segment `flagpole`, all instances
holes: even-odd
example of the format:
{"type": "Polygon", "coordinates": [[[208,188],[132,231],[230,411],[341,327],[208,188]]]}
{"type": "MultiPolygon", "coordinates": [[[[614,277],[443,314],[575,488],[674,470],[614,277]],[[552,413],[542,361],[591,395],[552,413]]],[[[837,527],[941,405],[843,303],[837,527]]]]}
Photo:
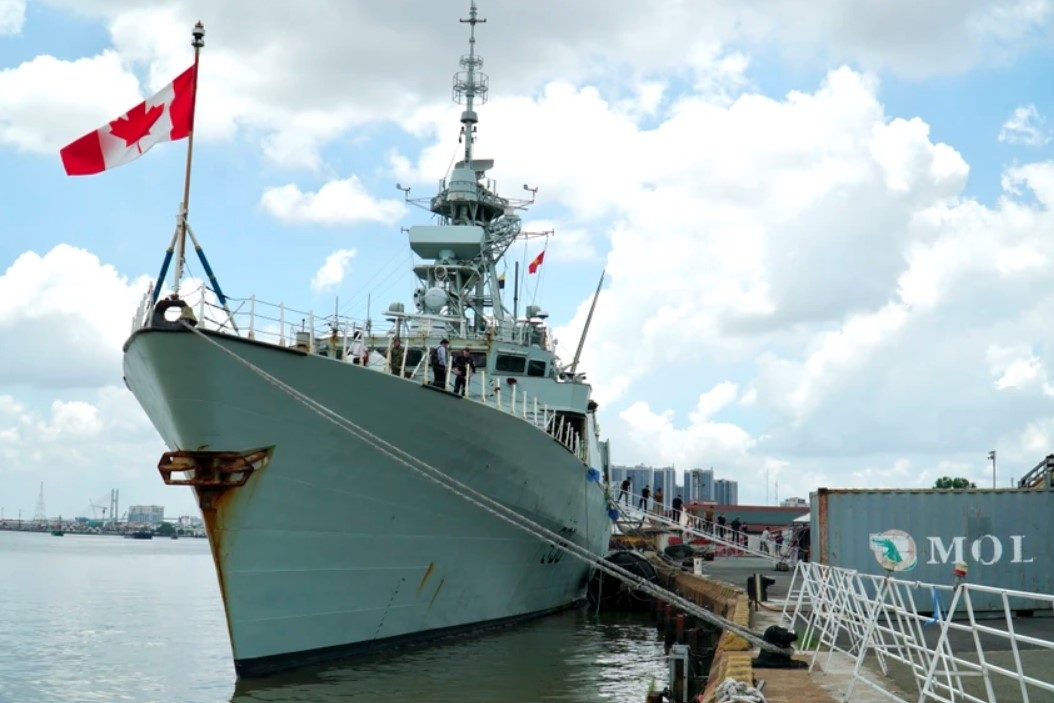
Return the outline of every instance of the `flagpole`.
{"type": "Polygon", "coordinates": [[[204,45],[205,28],[199,20],[195,25],[192,34],[192,45],[194,49],[194,77],[192,91],[191,127],[189,131],[184,184],[184,189],[180,215],[178,245],[175,270],[174,295],[178,296],[185,258],[186,238],[188,226],[188,214],[193,146],[196,128],[194,122],[196,115],[196,98],[199,74],[198,69],[201,49],[204,45]]]}

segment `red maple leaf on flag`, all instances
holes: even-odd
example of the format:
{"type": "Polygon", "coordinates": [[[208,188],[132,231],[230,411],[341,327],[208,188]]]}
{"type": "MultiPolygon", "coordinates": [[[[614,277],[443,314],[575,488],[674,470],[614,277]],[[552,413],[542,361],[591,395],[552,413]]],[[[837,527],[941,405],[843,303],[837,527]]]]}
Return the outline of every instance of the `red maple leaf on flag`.
{"type": "Polygon", "coordinates": [[[125,141],[127,148],[135,144],[141,153],[138,143],[141,139],[150,134],[150,130],[164,112],[164,105],[160,104],[147,109],[145,102],[132,109],[125,115],[109,123],[111,134],[125,141]]]}

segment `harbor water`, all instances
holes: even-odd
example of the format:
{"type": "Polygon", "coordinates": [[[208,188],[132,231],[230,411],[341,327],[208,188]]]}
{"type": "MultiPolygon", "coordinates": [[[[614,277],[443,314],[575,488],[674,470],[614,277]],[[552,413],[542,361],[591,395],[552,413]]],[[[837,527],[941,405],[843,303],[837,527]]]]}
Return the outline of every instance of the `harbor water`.
{"type": "Polygon", "coordinates": [[[110,536],[0,532],[0,562],[4,566],[0,602],[0,703],[103,702],[170,703],[375,701],[484,702],[640,702],[653,681],[660,690],[666,681],[662,644],[648,615],[596,615],[580,609],[493,632],[452,639],[425,647],[403,649],[345,663],[256,680],[236,682],[220,597],[207,542],[201,539],[128,540],[110,536]]]}

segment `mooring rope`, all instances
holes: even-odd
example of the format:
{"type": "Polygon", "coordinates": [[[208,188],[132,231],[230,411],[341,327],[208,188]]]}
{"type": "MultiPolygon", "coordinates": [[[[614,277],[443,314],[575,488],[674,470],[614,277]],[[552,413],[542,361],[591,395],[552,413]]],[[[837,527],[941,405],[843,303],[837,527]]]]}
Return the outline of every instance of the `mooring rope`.
{"type": "Polygon", "coordinates": [[[728,678],[717,687],[714,692],[716,703],[766,703],[766,699],[760,691],[746,683],[728,678]]]}
{"type": "Polygon", "coordinates": [[[289,385],[232,351],[186,321],[181,320],[184,327],[323,418],[362,442],[428,480],[503,521],[534,536],[550,542],[560,550],[589,564],[599,570],[623,581],[709,623],[740,636],[764,650],[779,654],[792,655],[793,649],[786,649],[765,641],[762,636],[745,627],[705,609],[691,601],[656,585],[594,554],[585,548],[535,522],[374,434],[289,385]]]}

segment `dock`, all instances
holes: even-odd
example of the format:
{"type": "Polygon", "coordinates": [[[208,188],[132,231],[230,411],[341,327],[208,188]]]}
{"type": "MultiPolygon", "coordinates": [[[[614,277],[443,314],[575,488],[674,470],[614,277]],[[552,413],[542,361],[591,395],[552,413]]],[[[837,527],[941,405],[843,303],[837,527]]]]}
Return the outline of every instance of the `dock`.
{"type": "MultiPolygon", "coordinates": [[[[716,644],[705,690],[687,699],[698,703],[724,703],[717,689],[730,678],[759,690],[767,703],[871,703],[877,701],[958,701],[1054,703],[1054,607],[1041,614],[1007,611],[1009,618],[991,612],[971,623],[960,607],[947,627],[928,614],[914,613],[920,627],[910,628],[910,613],[902,609],[886,623],[900,622],[905,632],[900,640],[881,623],[875,626],[873,637],[881,645],[860,643],[867,630],[853,630],[854,615],[849,610],[828,612],[827,621],[840,623],[825,634],[811,631],[806,642],[796,641],[794,658],[802,669],[768,668],[754,664],[760,650],[730,632],[722,632],[716,644]],[[932,689],[919,699],[926,666],[933,666],[932,689]],[[855,655],[861,648],[869,651],[862,659],[855,655]],[[916,663],[916,672],[904,660],[916,663]]],[[[702,575],[662,564],[673,591],[754,632],[763,633],[771,626],[790,627],[788,619],[802,600],[800,571],[776,571],[773,559],[746,556],[708,561],[702,575]],[[751,601],[746,584],[756,573],[771,579],[762,602],[751,601]]],[[[895,599],[864,603],[878,611],[897,611],[895,599]]],[[[792,628],[800,637],[809,630],[809,620],[799,615],[792,628]]],[[[676,691],[666,698],[653,697],[647,702],[679,699],[676,691]]],[[[958,589],[963,595],[985,587],[972,586],[958,589]]],[[[902,588],[921,586],[901,581],[902,588]]],[[[945,599],[945,615],[952,599],[945,599]]]]}

